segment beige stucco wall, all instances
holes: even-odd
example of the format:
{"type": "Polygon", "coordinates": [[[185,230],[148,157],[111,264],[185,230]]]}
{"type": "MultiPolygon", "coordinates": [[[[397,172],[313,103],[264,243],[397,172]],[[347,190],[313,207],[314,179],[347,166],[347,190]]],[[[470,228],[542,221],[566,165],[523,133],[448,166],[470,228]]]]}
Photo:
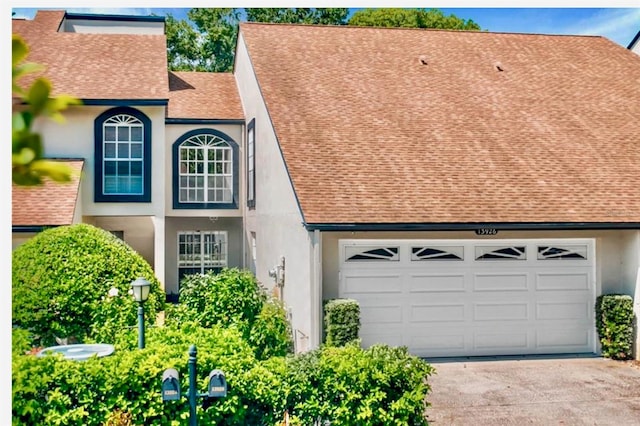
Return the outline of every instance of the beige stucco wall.
{"type": "Polygon", "coordinates": [[[165,163],[165,131],[164,120],[165,106],[134,107],[147,115],[152,123],[152,191],[150,203],[94,203],[94,173],[95,161],[94,138],[94,120],[103,112],[112,108],[103,106],[78,106],[70,108],[64,112],[65,123],[60,124],[47,119],[39,119],[33,128],[44,135],[45,155],[49,157],[70,158],[83,158],[85,161],[81,183],[82,200],[81,209],[83,216],[90,216],[153,215],[164,216],[164,199],[165,195],[163,170],[161,166],[165,163]]]}
{"type": "Polygon", "coordinates": [[[198,124],[194,125],[172,124],[167,124],[166,129],[165,159],[164,166],[165,204],[165,211],[167,216],[200,217],[206,216],[229,217],[242,217],[242,207],[245,202],[244,177],[245,158],[244,143],[244,126],[239,124],[198,124]],[[186,133],[196,129],[213,129],[222,132],[230,137],[238,146],[239,157],[237,174],[239,178],[238,203],[238,209],[173,209],[173,144],[182,136],[186,133]]]}
{"type": "Polygon", "coordinates": [[[242,249],[242,218],[225,217],[215,218],[211,221],[208,217],[190,218],[168,217],[165,220],[165,245],[164,249],[165,265],[165,290],[167,294],[176,294],[179,288],[178,283],[177,258],[178,249],[177,236],[178,232],[183,231],[227,231],[228,255],[228,267],[243,268],[242,249]]]}
{"type": "Polygon", "coordinates": [[[256,257],[255,268],[257,279],[270,290],[274,290],[275,280],[269,276],[269,270],[274,268],[279,262],[280,257],[285,257],[285,283],[280,295],[291,312],[291,321],[295,334],[295,343],[297,351],[304,351],[319,345],[319,284],[312,273],[312,266],[314,243],[313,234],[308,233],[302,225],[302,219],[270,119],[245,47],[241,33],[236,53],[235,76],[247,124],[255,117],[256,169],[256,209],[246,209],[245,241],[247,257],[251,257],[251,231],[256,233],[256,257]]]}

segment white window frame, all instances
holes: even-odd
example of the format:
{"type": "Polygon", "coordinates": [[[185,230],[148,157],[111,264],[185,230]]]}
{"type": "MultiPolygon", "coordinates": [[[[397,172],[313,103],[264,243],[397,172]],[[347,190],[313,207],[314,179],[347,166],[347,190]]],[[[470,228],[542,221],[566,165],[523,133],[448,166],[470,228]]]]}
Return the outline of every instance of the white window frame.
{"type": "Polygon", "coordinates": [[[179,231],[177,234],[177,260],[178,276],[180,276],[180,270],[185,269],[198,270],[190,273],[204,273],[209,270],[220,269],[224,268],[228,266],[228,235],[227,231],[179,231]],[[190,246],[191,250],[186,249],[190,246]],[[185,250],[182,250],[184,245],[185,250]]]}
{"type": "Polygon", "coordinates": [[[208,134],[199,134],[190,137],[180,144],[178,151],[179,155],[178,184],[179,202],[187,204],[192,203],[203,204],[201,203],[227,204],[232,203],[234,190],[233,179],[233,150],[230,144],[224,139],[216,135],[208,134]]]}
{"type": "Polygon", "coordinates": [[[102,146],[103,151],[102,166],[102,186],[104,195],[143,195],[145,186],[144,177],[144,125],[141,120],[129,114],[122,113],[113,116],[104,121],[103,125],[102,146]],[[107,174],[107,163],[115,163],[115,173],[107,174]],[[115,133],[112,138],[107,139],[109,133],[107,129],[113,129],[115,133]],[[134,131],[139,129],[139,137],[137,134],[135,141],[132,137],[134,131]],[[132,171],[136,167],[140,172],[133,176],[132,171]],[[128,169],[127,173],[119,174],[123,168],[128,169]],[[131,189],[135,187],[140,189],[136,191],[131,189]]]}

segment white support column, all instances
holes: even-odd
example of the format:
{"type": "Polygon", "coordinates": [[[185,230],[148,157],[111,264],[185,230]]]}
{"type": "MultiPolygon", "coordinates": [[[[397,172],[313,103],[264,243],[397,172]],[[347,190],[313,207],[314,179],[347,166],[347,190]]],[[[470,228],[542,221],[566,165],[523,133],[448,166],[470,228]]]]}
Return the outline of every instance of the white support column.
{"type": "Polygon", "coordinates": [[[311,292],[311,329],[310,344],[311,348],[315,348],[319,347],[322,341],[322,237],[320,231],[315,230],[312,235],[312,266],[311,271],[312,275],[311,292]]]}
{"type": "Polygon", "coordinates": [[[634,356],[636,360],[640,360],[640,267],[638,267],[636,281],[635,285],[634,302],[635,326],[635,334],[634,332],[635,340],[634,356]]]}
{"type": "Polygon", "coordinates": [[[154,272],[163,289],[165,289],[165,217],[152,216],[152,220],[154,228],[154,272]]]}

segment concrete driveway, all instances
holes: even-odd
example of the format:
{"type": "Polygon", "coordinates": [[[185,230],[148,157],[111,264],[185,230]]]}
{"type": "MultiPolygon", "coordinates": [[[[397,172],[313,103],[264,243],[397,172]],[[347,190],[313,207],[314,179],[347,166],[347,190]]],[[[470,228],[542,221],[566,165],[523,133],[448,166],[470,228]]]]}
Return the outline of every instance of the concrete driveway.
{"type": "Polygon", "coordinates": [[[437,425],[606,425],[624,426],[640,425],[640,369],[631,363],[591,357],[533,358],[524,357],[520,358],[494,358],[447,361],[429,360],[437,372],[429,378],[432,390],[426,399],[432,404],[427,409],[427,418],[430,424],[437,425]]]}

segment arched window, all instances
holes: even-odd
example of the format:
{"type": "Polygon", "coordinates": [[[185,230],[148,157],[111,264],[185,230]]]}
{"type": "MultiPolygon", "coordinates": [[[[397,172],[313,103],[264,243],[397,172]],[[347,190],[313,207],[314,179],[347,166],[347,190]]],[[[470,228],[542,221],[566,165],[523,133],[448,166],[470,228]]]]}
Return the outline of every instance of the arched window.
{"type": "Polygon", "coordinates": [[[96,159],[95,164],[95,201],[110,202],[151,202],[151,122],[142,112],[130,108],[122,107],[107,111],[99,116],[94,122],[96,159]]]}
{"type": "Polygon", "coordinates": [[[226,134],[210,129],[198,129],[183,135],[174,145],[174,208],[237,208],[237,186],[238,172],[237,145],[226,134]]]}

